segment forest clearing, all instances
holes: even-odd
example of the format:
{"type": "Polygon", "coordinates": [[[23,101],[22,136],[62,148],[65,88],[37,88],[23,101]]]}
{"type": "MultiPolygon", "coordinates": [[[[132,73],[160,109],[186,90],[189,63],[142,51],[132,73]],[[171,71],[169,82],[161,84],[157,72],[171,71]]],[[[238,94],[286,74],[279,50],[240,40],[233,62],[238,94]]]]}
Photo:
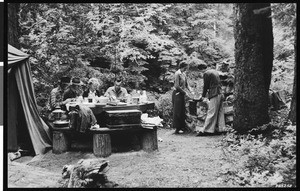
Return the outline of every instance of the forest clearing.
{"type": "Polygon", "coordinates": [[[235,3],[205,4],[149,3],[145,4],[123,3],[76,3],[72,4],[56,3],[7,3],[8,23],[8,45],[7,96],[8,108],[6,133],[7,137],[7,184],[9,188],[53,187],[110,188],[146,188],[251,187],[296,187],[296,156],[297,54],[296,3],[235,3]]]}

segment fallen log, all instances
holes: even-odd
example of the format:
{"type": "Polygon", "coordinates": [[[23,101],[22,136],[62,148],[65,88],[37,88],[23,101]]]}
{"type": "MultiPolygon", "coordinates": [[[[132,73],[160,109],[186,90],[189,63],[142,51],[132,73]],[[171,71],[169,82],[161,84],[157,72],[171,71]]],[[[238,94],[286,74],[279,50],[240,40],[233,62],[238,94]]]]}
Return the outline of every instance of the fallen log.
{"type": "Polygon", "coordinates": [[[63,167],[62,174],[62,179],[59,180],[59,184],[64,188],[112,188],[117,186],[117,184],[108,180],[106,175],[105,173],[107,172],[108,168],[108,161],[104,159],[100,159],[99,158],[95,159],[81,159],[77,164],[73,165],[66,165],[63,167]]]}

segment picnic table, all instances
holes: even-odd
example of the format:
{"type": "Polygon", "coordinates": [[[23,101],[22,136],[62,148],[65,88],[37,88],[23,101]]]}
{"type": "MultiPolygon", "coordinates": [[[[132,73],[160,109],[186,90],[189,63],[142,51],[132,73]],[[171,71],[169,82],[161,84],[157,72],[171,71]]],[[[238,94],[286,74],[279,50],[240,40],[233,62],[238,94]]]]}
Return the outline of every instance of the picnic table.
{"type": "MultiPolygon", "coordinates": [[[[144,151],[150,151],[157,150],[157,127],[153,125],[154,126],[148,126],[141,124],[134,124],[130,125],[122,126],[118,128],[108,128],[104,123],[100,124],[100,128],[91,130],[89,129],[85,132],[88,134],[92,134],[93,138],[93,153],[98,157],[108,157],[111,153],[111,135],[115,133],[127,133],[129,132],[136,133],[140,134],[138,142],[144,151]]],[[[154,102],[148,102],[140,104],[132,104],[120,105],[112,106],[114,105],[88,104],[81,104],[87,106],[92,110],[98,121],[98,122],[103,121],[105,111],[131,110],[136,109],[145,112],[149,109],[154,109],[154,102]]],[[[71,143],[71,134],[75,132],[69,128],[58,128],[52,127],[53,135],[53,153],[57,153],[57,154],[65,152],[69,150],[71,143]]],[[[76,105],[67,105],[67,108],[71,109],[76,105]]]]}

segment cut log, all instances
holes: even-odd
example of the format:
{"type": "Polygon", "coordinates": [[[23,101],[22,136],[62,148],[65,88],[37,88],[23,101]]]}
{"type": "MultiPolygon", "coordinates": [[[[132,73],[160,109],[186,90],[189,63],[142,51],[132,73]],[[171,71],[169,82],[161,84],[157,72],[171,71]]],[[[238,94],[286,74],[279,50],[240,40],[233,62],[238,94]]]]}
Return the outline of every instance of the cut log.
{"type": "Polygon", "coordinates": [[[62,178],[57,183],[62,186],[59,187],[68,188],[110,188],[118,186],[117,184],[113,182],[108,180],[106,174],[108,163],[105,159],[99,158],[95,159],[83,159],[79,160],[77,164],[73,165],[66,165],[63,167],[62,174],[62,178]]]}
{"type": "Polygon", "coordinates": [[[110,155],[111,153],[111,138],[109,134],[94,134],[93,137],[93,152],[95,156],[100,157],[106,157],[110,155]]]}
{"type": "Polygon", "coordinates": [[[155,128],[152,130],[145,130],[142,135],[142,146],[144,151],[150,152],[158,149],[157,136],[157,129],[155,128]]]}
{"type": "Polygon", "coordinates": [[[58,154],[68,151],[69,147],[70,147],[70,143],[68,135],[66,133],[58,131],[53,131],[53,148],[52,152],[56,154],[58,154]]]}

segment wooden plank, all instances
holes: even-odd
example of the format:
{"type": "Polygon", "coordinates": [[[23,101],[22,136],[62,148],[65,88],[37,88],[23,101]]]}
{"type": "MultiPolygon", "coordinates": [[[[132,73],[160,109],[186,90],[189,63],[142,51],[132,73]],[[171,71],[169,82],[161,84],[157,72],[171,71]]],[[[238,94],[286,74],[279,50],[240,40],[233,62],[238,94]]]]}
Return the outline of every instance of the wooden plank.
{"type": "Polygon", "coordinates": [[[143,129],[141,125],[137,125],[138,126],[119,127],[121,128],[112,128],[102,127],[98,129],[94,129],[88,131],[95,134],[111,133],[116,132],[128,131],[133,130],[141,130],[143,129]]]}
{"type": "Polygon", "coordinates": [[[141,124],[125,124],[115,125],[111,125],[107,124],[108,128],[118,128],[119,129],[125,127],[123,128],[130,127],[137,127],[141,128],[141,124]]]}
{"type": "Polygon", "coordinates": [[[111,138],[109,134],[94,134],[93,137],[93,152],[95,156],[100,157],[106,157],[110,155],[111,155],[111,138]]]}

